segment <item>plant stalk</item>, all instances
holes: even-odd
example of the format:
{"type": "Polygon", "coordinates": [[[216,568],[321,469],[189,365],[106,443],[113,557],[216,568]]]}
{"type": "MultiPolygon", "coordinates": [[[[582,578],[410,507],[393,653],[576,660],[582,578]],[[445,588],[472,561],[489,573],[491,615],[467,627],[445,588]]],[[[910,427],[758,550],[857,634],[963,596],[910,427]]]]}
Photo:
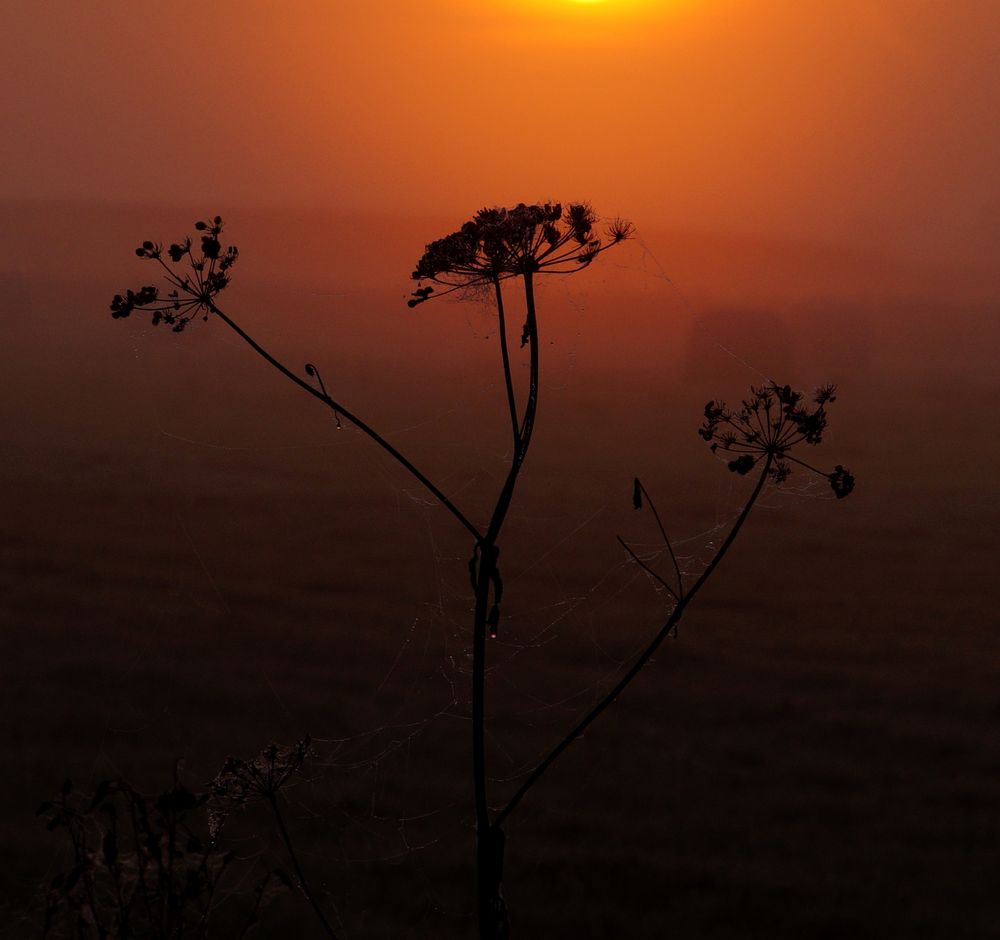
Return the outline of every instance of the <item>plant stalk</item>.
{"type": "MultiPolygon", "coordinates": [[[[490,591],[493,586],[495,604],[499,603],[497,592],[499,550],[496,543],[510,507],[520,471],[530,444],[537,409],[539,360],[537,324],[531,271],[523,274],[526,305],[525,339],[530,345],[529,385],[522,424],[517,428],[512,376],[507,348],[505,323],[501,312],[500,335],[505,383],[514,436],[514,450],[506,479],[497,499],[487,530],[479,545],[479,560],[475,578],[475,605],[473,630],[472,703],[473,768],[477,839],[476,859],[477,904],[480,940],[504,940],[510,935],[506,907],[501,892],[504,845],[504,835],[498,822],[491,825],[486,784],[485,730],[485,695],[486,643],[490,606],[490,591]]],[[[499,282],[495,282],[499,311],[504,310],[499,282]]]]}
{"type": "Polygon", "coordinates": [[[302,870],[279,808],[277,804],[276,794],[268,794],[268,800],[274,815],[283,841],[297,879],[300,890],[313,909],[325,932],[333,940],[338,940],[337,935],[331,926],[311,891],[302,870]]]}
{"type": "Polygon", "coordinates": [[[521,445],[521,438],[518,425],[517,409],[509,358],[509,352],[504,307],[500,280],[497,276],[493,281],[498,315],[498,330],[501,349],[506,394],[512,429],[513,447],[515,453],[519,452],[521,445]]]}

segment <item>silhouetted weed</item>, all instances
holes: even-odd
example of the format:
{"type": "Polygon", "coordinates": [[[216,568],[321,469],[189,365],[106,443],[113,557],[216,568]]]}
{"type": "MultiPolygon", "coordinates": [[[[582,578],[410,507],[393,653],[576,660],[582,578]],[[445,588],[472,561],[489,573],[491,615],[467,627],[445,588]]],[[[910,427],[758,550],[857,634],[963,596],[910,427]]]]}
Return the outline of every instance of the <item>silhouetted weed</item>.
{"type": "MultiPolygon", "coordinates": [[[[561,755],[621,694],[678,624],[689,605],[728,552],[767,482],[785,483],[793,463],[826,477],[838,500],[853,491],[854,477],[840,464],[827,474],[791,453],[795,447],[820,443],[827,422],[826,406],[835,400],[833,385],[820,389],[810,401],[787,386],[771,382],[753,389],[738,409],[713,400],[706,406],[701,434],[715,452],[730,453],[729,470],[742,476],[760,470],[751,492],[715,555],[690,585],[686,584],[670,538],[642,482],[633,481],[633,507],[649,506],[672,563],[667,577],[642,560],[620,539],[630,557],[665,589],[672,605],[660,630],[610,690],[535,767],[500,811],[491,811],[487,793],[484,708],[487,638],[498,636],[503,592],[499,540],[532,438],[539,399],[539,332],[534,283],[540,274],[570,274],[588,267],[600,254],[632,237],[632,224],[615,218],[598,234],[596,214],[586,203],[521,205],[510,208],[485,208],[454,232],[428,244],[411,275],[417,284],[406,304],[411,308],[454,292],[485,297],[494,303],[512,445],[508,469],[485,528],[478,527],[443,491],[381,435],[330,394],[316,365],[307,362],[302,376],[266,351],[218,306],[218,297],[228,284],[238,249],[221,245],[222,218],[196,223],[199,241],[189,237],[166,247],[145,240],[135,254],[160,266],[171,289],[163,297],[153,285],[114,296],[111,315],[121,319],[141,310],[180,333],[194,316],[219,319],[276,370],[331,410],[340,428],[342,419],[360,430],[400,464],[431,493],[473,539],[468,575],[475,600],[472,625],[471,728],[473,793],[476,817],[476,879],[480,937],[498,940],[510,936],[507,909],[501,890],[505,837],[502,826],[527,793],[561,755]],[[504,289],[509,281],[520,283],[526,310],[519,346],[528,349],[528,380],[519,395],[513,376],[504,289]]],[[[310,745],[306,738],[291,748],[269,747],[250,761],[230,758],[212,784],[208,824],[214,840],[232,810],[259,801],[269,806],[301,889],[329,937],[336,936],[306,882],[280,811],[278,793],[300,770],[310,745]]],[[[70,889],[61,881],[58,910],[132,910],[118,889],[95,896],[90,850],[79,850],[70,889]]],[[[199,874],[190,890],[192,899],[210,898],[227,858],[201,843],[180,857],[199,874]]],[[[62,801],[52,813],[72,832],[74,846],[84,845],[86,828],[62,801]]],[[[119,883],[114,852],[103,861],[102,878],[113,886],[119,883]]],[[[164,900],[176,922],[186,909],[182,901],[164,900]]],[[[187,811],[204,806],[206,797],[193,797],[187,811]]],[[[193,908],[207,918],[208,900],[193,908]]],[[[91,834],[105,839],[107,826],[91,834]]]]}
{"type": "Polygon", "coordinates": [[[827,421],[826,405],[836,401],[835,386],[827,385],[816,390],[809,404],[802,392],[794,391],[790,386],[770,383],[759,387],[751,387],[749,398],[743,400],[739,408],[733,409],[718,401],[710,401],[704,408],[705,421],[698,434],[709,443],[713,452],[720,450],[738,455],[727,464],[731,471],[745,475],[763,458],[767,464],[767,474],[777,483],[783,483],[791,473],[790,461],[812,472],[826,477],[838,499],[845,497],[854,489],[854,477],[840,464],[831,472],[821,471],[790,453],[799,444],[817,445],[821,442],[827,421]]]}
{"type": "Polygon", "coordinates": [[[114,296],[110,308],[115,319],[127,318],[137,309],[150,313],[153,325],[164,323],[171,326],[174,332],[181,332],[199,312],[206,321],[214,308],[214,300],[230,283],[229,271],[239,258],[236,246],[223,247],[219,239],[223,229],[222,217],[217,216],[210,222],[195,222],[195,229],[202,233],[197,248],[190,236],[179,243],[173,243],[164,251],[162,245],[146,240],[135,251],[139,258],[157,262],[163,270],[163,274],[172,289],[162,296],[157,287],[149,285],[114,296]],[[186,270],[175,269],[186,259],[186,270]],[[172,264],[164,260],[165,253],[172,264]]]}
{"type": "Polygon", "coordinates": [[[495,818],[495,826],[502,824],[531,788],[558,758],[618,697],[651,659],[666,637],[676,634],[679,623],[691,602],[717,568],[733,544],[768,480],[781,484],[790,475],[786,462],[790,460],[826,477],[838,499],[848,495],[854,487],[854,477],[840,465],[828,475],[791,455],[792,448],[803,442],[812,445],[820,443],[827,418],[824,406],[835,400],[834,386],[824,386],[815,393],[813,408],[802,404],[806,396],[788,387],[770,383],[760,388],[751,388],[751,396],[735,412],[721,402],[711,401],[705,406],[705,422],[698,434],[711,444],[711,449],[736,452],[738,456],[727,464],[730,471],[745,475],[763,460],[758,478],[735,521],[712,559],[689,587],[685,583],[672,542],[648,493],[638,477],[633,482],[632,508],[639,510],[648,504],[671,561],[669,580],[646,563],[619,537],[630,558],[662,586],[671,599],[672,607],[662,627],[610,691],[592,708],[528,775],[511,799],[495,818]]]}
{"type": "MultiPolygon", "coordinates": [[[[176,777],[171,788],[153,797],[144,796],[123,779],[102,782],[89,798],[66,781],[55,798],[37,809],[51,831],[65,833],[69,850],[67,867],[52,878],[45,892],[42,936],[48,938],[204,938],[220,935],[222,886],[231,870],[242,868],[233,851],[223,851],[208,834],[207,804],[210,794],[190,791],[176,777]]],[[[225,935],[243,937],[257,924],[261,912],[274,896],[292,885],[281,869],[273,869],[255,881],[249,907],[236,914],[230,905],[225,918],[225,935]]]]}
{"type": "Polygon", "coordinates": [[[293,746],[269,745],[251,760],[229,757],[211,784],[208,821],[211,838],[215,841],[220,834],[227,818],[234,809],[244,807],[255,802],[264,802],[271,812],[297,878],[300,890],[313,909],[328,936],[337,937],[309,887],[285,824],[278,800],[279,793],[300,771],[310,751],[310,740],[307,735],[293,746]]]}
{"type": "Polygon", "coordinates": [[[428,244],[411,277],[419,283],[407,304],[412,308],[431,299],[433,288],[421,284],[425,279],[446,287],[437,298],[453,291],[477,292],[491,288],[498,318],[498,334],[512,439],[512,455],[506,479],[497,496],[486,531],[477,540],[469,563],[470,581],[474,594],[472,686],[473,782],[477,824],[477,885],[480,934],[484,937],[503,938],[510,934],[506,906],[501,890],[505,838],[499,824],[490,820],[485,752],[485,709],[486,637],[497,638],[503,587],[499,564],[499,538],[511,504],[519,474],[530,445],[538,404],[539,382],[539,332],[533,279],[541,274],[571,274],[588,267],[599,254],[632,236],[631,224],[617,219],[606,227],[605,240],[595,234],[596,215],[588,204],[573,203],[564,210],[561,204],[520,204],[513,208],[484,208],[456,232],[428,244]],[[520,348],[529,347],[529,378],[523,408],[518,405],[511,367],[503,282],[520,278],[524,294],[526,315],[520,336],[520,348]]]}

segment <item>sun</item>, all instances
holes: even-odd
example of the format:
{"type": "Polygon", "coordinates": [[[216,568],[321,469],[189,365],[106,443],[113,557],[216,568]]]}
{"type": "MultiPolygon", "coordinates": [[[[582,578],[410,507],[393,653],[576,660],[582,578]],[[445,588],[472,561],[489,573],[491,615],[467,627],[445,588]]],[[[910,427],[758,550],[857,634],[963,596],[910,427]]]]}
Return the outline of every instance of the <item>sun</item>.
{"type": "Polygon", "coordinates": [[[568,19],[574,22],[628,22],[638,17],[655,16],[667,12],[674,13],[695,4],[698,0],[491,0],[496,6],[516,7],[523,16],[536,20],[564,21],[568,19]]]}
{"type": "Polygon", "coordinates": [[[664,0],[613,0],[565,0],[561,0],[561,6],[570,5],[574,6],[603,7],[621,12],[653,9],[662,4],[676,6],[681,0],[668,0],[668,4],[664,3],[664,0]]]}

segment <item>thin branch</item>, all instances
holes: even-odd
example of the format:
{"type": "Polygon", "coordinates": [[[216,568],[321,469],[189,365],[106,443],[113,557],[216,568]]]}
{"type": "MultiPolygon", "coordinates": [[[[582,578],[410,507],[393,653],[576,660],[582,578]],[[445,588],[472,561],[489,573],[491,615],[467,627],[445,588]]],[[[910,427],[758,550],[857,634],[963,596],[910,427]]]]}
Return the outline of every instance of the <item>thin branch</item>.
{"type": "Polygon", "coordinates": [[[644,497],[650,508],[654,516],[657,526],[669,552],[677,579],[678,587],[677,593],[671,592],[679,600],[679,595],[683,595],[683,580],[677,559],[674,552],[671,541],[666,532],[653,500],[639,478],[637,477],[635,481],[638,488],[644,497]]]}
{"type": "Polygon", "coordinates": [[[399,463],[440,501],[465,529],[470,532],[479,544],[483,541],[483,536],[479,531],[455,505],[420,471],[394,447],[366,423],[330,396],[318,390],[293,372],[286,366],[266,351],[232,319],[213,303],[210,310],[215,314],[256,352],[271,365],[306,392],[332,409],[336,414],[340,415],[369,437],[399,463]]]}
{"type": "Polygon", "coordinates": [[[765,484],[772,459],[769,454],[755,487],[718,552],[677,606],[650,643],[620,680],[572,729],[533,770],[501,812],[495,818],[494,825],[500,827],[527,793],[561,755],[618,697],[653,656],[664,640],[676,627],[690,603],[717,567],[735,540],[765,484]]]}
{"type": "Polygon", "coordinates": [[[791,461],[798,464],[823,477],[829,477],[828,473],[817,468],[804,461],[789,454],[786,453],[781,455],[781,459],[791,461]]]}
{"type": "Polygon", "coordinates": [[[274,794],[269,794],[268,800],[276,820],[281,837],[284,843],[297,878],[300,890],[312,907],[328,936],[333,940],[338,940],[338,936],[330,925],[318,903],[310,890],[300,865],[292,843],[286,828],[274,794]]]}
{"type": "Polygon", "coordinates": [[[539,365],[538,331],[534,297],[533,278],[531,272],[526,272],[523,276],[527,312],[526,317],[526,333],[530,348],[530,373],[528,398],[520,431],[521,444],[519,458],[519,463],[523,461],[531,439],[537,408],[539,365]]]}
{"type": "Polygon", "coordinates": [[[673,588],[671,588],[661,576],[641,559],[638,556],[619,534],[616,538],[632,559],[636,563],[653,578],[679,603],[681,599],[673,588]]]}
{"type": "Polygon", "coordinates": [[[519,431],[517,409],[509,358],[508,342],[502,293],[499,276],[493,280],[498,314],[500,343],[508,407],[511,421],[514,453],[518,453],[521,447],[521,439],[519,431]]]}

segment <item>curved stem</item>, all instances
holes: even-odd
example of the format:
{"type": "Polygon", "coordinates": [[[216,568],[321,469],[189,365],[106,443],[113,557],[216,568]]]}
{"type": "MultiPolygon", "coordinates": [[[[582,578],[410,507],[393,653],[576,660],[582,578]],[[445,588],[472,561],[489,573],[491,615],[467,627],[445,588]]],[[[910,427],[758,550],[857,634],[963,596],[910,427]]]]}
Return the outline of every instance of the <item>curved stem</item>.
{"type": "Polygon", "coordinates": [[[654,502],[640,480],[636,477],[635,485],[644,497],[649,506],[661,535],[668,549],[677,581],[677,592],[670,591],[679,600],[679,595],[683,595],[683,579],[677,559],[671,542],[666,532],[654,502]]]}
{"type": "Polygon", "coordinates": [[[526,304],[526,334],[530,347],[530,371],[528,399],[520,431],[521,444],[518,463],[523,462],[530,442],[537,409],[539,365],[539,347],[532,274],[529,270],[523,275],[526,304]]]}
{"type": "Polygon", "coordinates": [[[280,833],[300,887],[303,894],[312,907],[328,936],[333,940],[337,940],[337,935],[327,920],[323,912],[309,888],[286,828],[274,794],[270,794],[267,799],[275,817],[280,833]]]}
{"type": "Polygon", "coordinates": [[[514,453],[519,452],[521,441],[518,425],[517,409],[509,358],[508,340],[505,319],[505,315],[500,280],[497,276],[493,282],[498,313],[499,329],[499,334],[506,392],[509,412],[511,421],[514,453]]]}
{"type": "Polygon", "coordinates": [[[772,460],[769,454],[755,487],[719,550],[689,591],[684,594],[660,630],[630,668],[608,693],[591,709],[533,770],[496,818],[494,824],[499,828],[531,788],[561,755],[617,698],[653,656],[663,641],[676,627],[690,603],[717,567],[733,543],[763,489],[772,460]]]}
{"type": "Polygon", "coordinates": [[[233,320],[213,303],[211,310],[216,315],[260,356],[299,387],[332,409],[369,437],[399,463],[440,501],[465,529],[470,532],[479,544],[483,541],[483,536],[467,518],[433,483],[393,446],[365,422],[327,394],[318,390],[301,378],[264,349],[233,320]]]}

